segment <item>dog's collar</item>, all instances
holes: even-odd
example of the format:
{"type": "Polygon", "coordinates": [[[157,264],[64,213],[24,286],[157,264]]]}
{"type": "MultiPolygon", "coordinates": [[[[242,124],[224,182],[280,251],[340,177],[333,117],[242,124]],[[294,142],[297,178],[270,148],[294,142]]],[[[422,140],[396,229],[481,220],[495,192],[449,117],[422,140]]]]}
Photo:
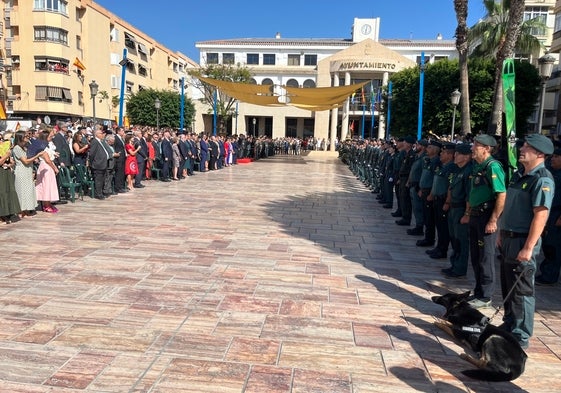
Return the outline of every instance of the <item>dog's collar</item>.
{"type": "Polygon", "coordinates": [[[473,333],[482,333],[482,332],[489,322],[490,319],[486,316],[484,316],[479,322],[477,325],[461,326],[461,330],[473,333]]]}

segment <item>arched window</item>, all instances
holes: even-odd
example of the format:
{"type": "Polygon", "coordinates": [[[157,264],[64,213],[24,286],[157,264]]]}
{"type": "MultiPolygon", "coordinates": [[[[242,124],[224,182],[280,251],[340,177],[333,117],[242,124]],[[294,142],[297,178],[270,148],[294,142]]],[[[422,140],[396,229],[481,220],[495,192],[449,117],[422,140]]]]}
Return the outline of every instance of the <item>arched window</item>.
{"type": "Polygon", "coordinates": [[[263,79],[263,80],[261,84],[264,85],[271,85],[275,84],[273,82],[270,78],[267,78],[263,79]]]}
{"type": "Polygon", "coordinates": [[[293,87],[298,88],[299,86],[299,84],[297,80],[295,79],[290,79],[286,82],[286,86],[289,87],[293,87]]]}
{"type": "Polygon", "coordinates": [[[304,80],[303,87],[306,88],[315,88],[316,86],[315,82],[313,80],[309,79],[308,78],[305,82],[304,80]]]}
{"type": "Polygon", "coordinates": [[[249,84],[256,85],[257,85],[257,81],[253,78],[252,77],[249,81],[249,84]]]}

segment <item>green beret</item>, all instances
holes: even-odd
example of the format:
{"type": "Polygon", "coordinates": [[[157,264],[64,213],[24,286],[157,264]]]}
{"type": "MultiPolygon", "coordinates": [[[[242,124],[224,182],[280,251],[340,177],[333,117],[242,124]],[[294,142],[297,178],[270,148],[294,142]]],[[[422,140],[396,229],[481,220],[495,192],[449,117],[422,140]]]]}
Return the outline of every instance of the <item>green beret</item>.
{"type": "Polygon", "coordinates": [[[478,134],[474,139],[474,141],[486,146],[494,147],[498,144],[497,143],[496,139],[492,136],[487,134],[478,134]]]}
{"type": "Polygon", "coordinates": [[[463,155],[471,155],[472,151],[471,149],[471,145],[467,143],[456,144],[456,152],[463,155]]]}
{"type": "Polygon", "coordinates": [[[410,144],[414,144],[416,142],[416,138],[412,136],[406,136],[404,139],[405,142],[410,144]]]}
{"type": "Polygon", "coordinates": [[[552,140],[547,137],[543,135],[539,134],[530,134],[525,139],[526,143],[535,149],[547,155],[553,154],[554,150],[554,146],[552,140]]]}

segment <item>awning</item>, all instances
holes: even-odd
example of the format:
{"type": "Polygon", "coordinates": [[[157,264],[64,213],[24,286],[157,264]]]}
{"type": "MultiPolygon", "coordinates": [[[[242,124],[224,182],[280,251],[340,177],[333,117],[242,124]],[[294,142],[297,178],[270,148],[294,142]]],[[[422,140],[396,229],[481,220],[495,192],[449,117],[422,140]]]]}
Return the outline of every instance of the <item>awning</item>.
{"type": "Polygon", "coordinates": [[[45,86],[36,86],[36,94],[35,99],[38,100],[46,100],[47,96],[47,87],[45,86]]]}
{"type": "Polygon", "coordinates": [[[62,88],[62,93],[65,100],[71,101],[72,99],[71,93],[70,89],[64,88],[62,88]]]}
{"type": "Polygon", "coordinates": [[[62,93],[62,88],[58,87],[49,86],[48,89],[48,97],[51,98],[56,98],[61,99],[63,98],[62,93]]]}
{"type": "Polygon", "coordinates": [[[216,87],[228,96],[235,98],[241,101],[257,105],[268,106],[282,106],[289,105],[312,111],[328,110],[341,106],[351,94],[362,87],[369,82],[337,87],[303,88],[268,85],[259,85],[244,83],[239,83],[231,82],[209,78],[199,77],[200,80],[208,84],[216,87]]]}

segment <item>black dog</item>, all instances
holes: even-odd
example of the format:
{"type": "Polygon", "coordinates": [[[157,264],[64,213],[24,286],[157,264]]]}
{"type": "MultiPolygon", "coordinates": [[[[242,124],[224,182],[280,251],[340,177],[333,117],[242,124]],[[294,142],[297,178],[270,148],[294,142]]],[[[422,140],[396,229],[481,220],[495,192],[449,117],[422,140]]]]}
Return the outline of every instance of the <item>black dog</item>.
{"type": "Polygon", "coordinates": [[[432,296],[432,301],[445,307],[446,311],[442,320],[435,322],[435,325],[480,355],[478,360],[466,353],[459,355],[465,360],[477,367],[477,369],[461,371],[463,374],[471,378],[488,381],[510,381],[519,377],[524,371],[527,356],[516,339],[512,334],[489,323],[489,318],[474,308],[467,302],[470,292],[459,294],[449,293],[442,296],[432,296]]]}

